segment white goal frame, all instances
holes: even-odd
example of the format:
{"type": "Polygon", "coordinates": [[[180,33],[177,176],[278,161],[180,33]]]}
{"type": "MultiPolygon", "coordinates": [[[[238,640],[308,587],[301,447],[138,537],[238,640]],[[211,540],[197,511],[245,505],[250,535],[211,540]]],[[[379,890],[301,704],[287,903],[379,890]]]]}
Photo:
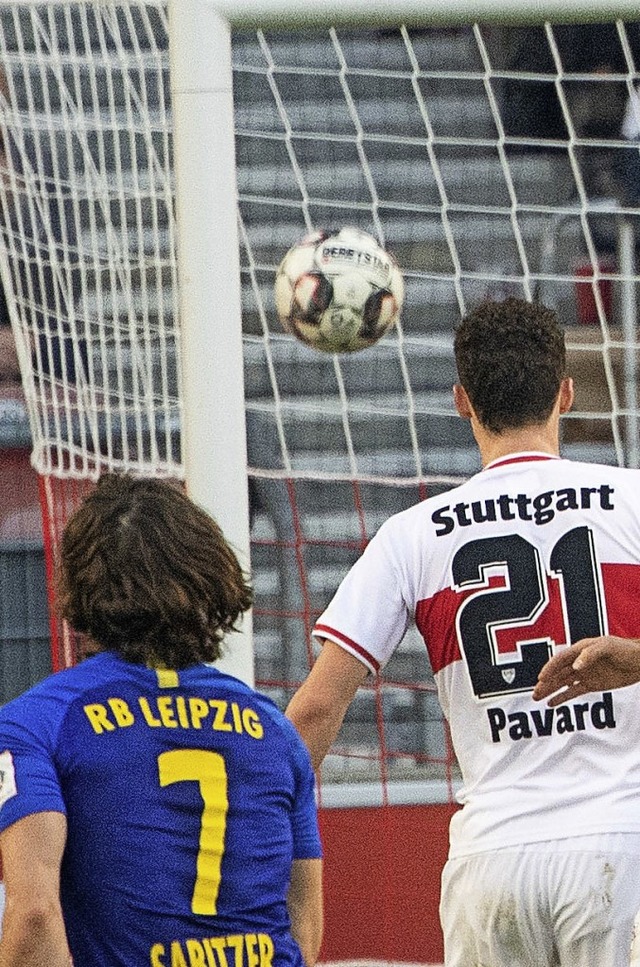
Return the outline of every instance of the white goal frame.
{"type": "MultiPolygon", "coordinates": [[[[240,288],[235,168],[231,49],[231,28],[307,29],[364,22],[368,26],[411,24],[453,25],[478,21],[500,23],[610,21],[617,17],[640,20],[638,0],[538,0],[523,6],[511,0],[369,0],[366,4],[353,0],[169,0],[172,101],[174,112],[176,199],[179,229],[177,252],[180,287],[184,411],[183,444],[187,486],[193,498],[216,517],[248,568],[249,560],[249,535],[240,288]],[[211,455],[225,454],[223,462],[211,455]],[[203,368],[203,358],[212,362],[203,368]]],[[[250,622],[234,641],[233,655],[223,660],[227,669],[247,681],[254,681],[250,622]]]]}
{"type": "Polygon", "coordinates": [[[344,3],[340,0],[302,0],[296,4],[290,0],[206,0],[220,16],[233,26],[245,28],[263,27],[278,28],[302,27],[306,28],[364,23],[370,26],[393,25],[453,25],[472,21],[524,23],[546,20],[560,22],[579,20],[605,21],[621,17],[633,20],[640,17],[635,0],[607,0],[606,4],[595,0],[538,0],[534,3],[518,4],[516,0],[398,0],[367,0],[365,11],[359,0],[344,3]]]}

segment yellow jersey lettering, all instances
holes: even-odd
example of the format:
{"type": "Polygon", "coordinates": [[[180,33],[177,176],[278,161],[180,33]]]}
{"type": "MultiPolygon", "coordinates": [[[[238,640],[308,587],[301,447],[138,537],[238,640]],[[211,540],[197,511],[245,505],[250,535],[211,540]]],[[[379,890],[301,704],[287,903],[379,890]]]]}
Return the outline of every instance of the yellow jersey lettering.
{"type": "Polygon", "coordinates": [[[207,702],[199,698],[191,697],[189,700],[189,709],[192,727],[198,729],[202,729],[202,720],[206,718],[209,713],[209,706],[207,702]]]}
{"type": "Polygon", "coordinates": [[[247,967],[259,967],[259,954],[257,950],[258,942],[257,934],[249,933],[245,935],[245,940],[247,959],[247,967]]]}
{"type": "Polygon", "coordinates": [[[258,939],[260,962],[260,967],[272,967],[272,964],[274,952],[274,945],[271,937],[268,934],[260,933],[258,935],[258,939]]]}
{"type": "Polygon", "coordinates": [[[227,711],[228,703],[223,700],[210,700],[209,704],[215,713],[212,728],[217,731],[224,731],[229,732],[233,730],[232,724],[225,720],[225,716],[227,711]]]}
{"type": "Polygon", "coordinates": [[[161,944],[154,944],[150,951],[150,963],[151,967],[165,967],[164,954],[165,956],[165,947],[161,944]]]}
{"type": "Polygon", "coordinates": [[[203,946],[198,940],[192,939],[188,939],[186,943],[189,967],[207,967],[205,956],[205,951],[203,946]]]}
{"type": "Polygon", "coordinates": [[[171,958],[170,967],[189,967],[185,958],[181,947],[179,941],[173,941],[171,944],[171,958]]]}
{"type": "Polygon", "coordinates": [[[234,967],[243,967],[243,959],[244,935],[240,934],[228,935],[226,939],[227,946],[235,949],[234,967]]]}
{"type": "Polygon", "coordinates": [[[117,724],[120,727],[130,726],[135,722],[134,717],[126,701],[116,698],[111,698],[107,700],[117,724]]]}
{"type": "Polygon", "coordinates": [[[181,727],[186,729],[190,727],[190,724],[187,712],[185,697],[181,696],[177,696],[175,701],[178,720],[181,727]]]}
{"type": "Polygon", "coordinates": [[[157,700],[158,711],[162,724],[167,727],[173,728],[177,728],[178,724],[175,718],[173,707],[173,698],[170,696],[160,696],[157,700]]]}
{"type": "Polygon", "coordinates": [[[138,702],[146,723],[151,727],[160,727],[162,724],[161,720],[155,717],[152,712],[148,700],[144,697],[139,697],[138,702]]]}
{"type": "Polygon", "coordinates": [[[238,733],[242,733],[243,731],[242,718],[241,720],[240,710],[236,702],[231,703],[231,708],[233,721],[234,731],[238,733]]]}
{"type": "Polygon", "coordinates": [[[109,720],[107,707],[96,702],[95,704],[89,704],[84,706],[84,710],[95,733],[99,735],[106,731],[112,731],[116,729],[116,725],[109,720]]]}
{"type": "Polygon", "coordinates": [[[131,705],[122,698],[108,698],[105,704],[96,703],[84,705],[84,710],[94,732],[99,735],[114,730],[119,727],[127,727],[142,722],[151,728],[192,729],[201,729],[207,726],[216,731],[246,735],[254,739],[263,739],[264,727],[257,712],[251,707],[242,707],[237,703],[219,699],[206,699],[196,696],[162,694],[156,697],[137,696],[137,703],[141,716],[135,708],[135,703],[131,705]]]}
{"type": "Polygon", "coordinates": [[[264,730],[257,713],[251,708],[247,707],[242,710],[242,721],[244,726],[244,730],[254,739],[259,739],[263,738],[264,730]]]}
{"type": "Polygon", "coordinates": [[[150,949],[150,967],[273,967],[274,945],[272,937],[265,933],[230,934],[224,937],[207,937],[172,940],[168,953],[166,945],[157,942],[150,949]]]}
{"type": "Polygon", "coordinates": [[[225,950],[226,943],[225,942],[225,938],[219,937],[211,937],[209,941],[211,947],[215,950],[218,960],[219,967],[228,967],[228,963],[225,950]]]}
{"type": "Polygon", "coordinates": [[[203,938],[202,941],[203,946],[207,959],[207,967],[219,967],[219,965],[217,964],[211,942],[208,938],[203,938]]]}

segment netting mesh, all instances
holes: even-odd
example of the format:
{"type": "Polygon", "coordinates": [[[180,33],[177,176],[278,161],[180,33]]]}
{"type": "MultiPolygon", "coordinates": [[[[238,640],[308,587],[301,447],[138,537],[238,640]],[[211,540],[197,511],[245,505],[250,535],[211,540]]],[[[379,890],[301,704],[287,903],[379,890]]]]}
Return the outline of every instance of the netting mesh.
{"type": "MultiPolygon", "coordinates": [[[[310,629],[344,573],[385,518],[430,494],[441,492],[480,468],[469,428],[454,414],[452,330],[459,315],[484,298],[510,294],[541,299],[559,310],[567,330],[571,371],[578,377],[578,405],[562,426],[565,454],[637,466],[638,440],[635,232],[640,188],[637,25],[619,22],[600,25],[442,28],[237,34],[233,39],[238,199],[255,610],[256,681],[283,707],[313,660],[310,629]],[[347,357],[323,356],[295,342],[277,326],[272,290],[275,268],[288,247],[310,229],[347,225],[370,231],[395,254],[405,274],[407,296],[401,325],[373,348],[347,357]]],[[[184,473],[180,445],[182,415],[166,6],[159,2],[14,2],[0,7],[0,61],[7,77],[1,97],[0,269],[19,346],[51,558],[65,517],[100,471],[113,467],[180,478],[184,473]]],[[[381,678],[361,690],[324,772],[324,796],[334,795],[330,780],[369,802],[450,798],[457,777],[423,644],[413,629],[381,678]]],[[[62,630],[56,641],[56,663],[73,661],[76,645],[62,630]]]]}
{"type": "Polygon", "coordinates": [[[153,466],[156,473],[180,472],[177,311],[170,112],[168,100],[167,25],[163,4],[16,3],[3,5],[0,53],[4,77],[2,107],[2,182],[3,284],[15,300],[13,320],[23,359],[34,446],[34,462],[40,473],[95,478],[106,467],[117,465],[134,470],[153,466]]]}

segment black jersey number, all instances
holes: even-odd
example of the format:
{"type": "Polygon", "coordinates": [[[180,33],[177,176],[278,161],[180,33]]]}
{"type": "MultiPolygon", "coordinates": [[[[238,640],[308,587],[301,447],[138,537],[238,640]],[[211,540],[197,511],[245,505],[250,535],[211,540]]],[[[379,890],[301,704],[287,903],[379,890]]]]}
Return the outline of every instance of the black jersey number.
{"type": "Polygon", "coordinates": [[[551,654],[553,646],[605,633],[606,621],[601,579],[590,528],[583,526],[569,531],[558,540],[550,555],[550,576],[546,574],[538,548],[520,535],[506,535],[472,541],[459,549],[453,558],[452,573],[456,590],[470,593],[459,608],[456,621],[458,639],[476,696],[481,698],[533,690],[540,670],[551,654]],[[559,581],[559,594],[552,602],[549,591],[550,580],[559,581]],[[563,640],[557,641],[550,628],[564,628],[563,640]],[[560,602],[561,615],[551,614],[556,600],[560,602]]]}

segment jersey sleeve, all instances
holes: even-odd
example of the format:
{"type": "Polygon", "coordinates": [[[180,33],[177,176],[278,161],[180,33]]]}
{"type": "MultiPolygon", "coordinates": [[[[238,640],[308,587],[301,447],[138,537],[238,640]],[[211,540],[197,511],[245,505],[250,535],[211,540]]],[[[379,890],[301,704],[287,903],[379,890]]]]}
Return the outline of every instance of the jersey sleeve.
{"type": "Polygon", "coordinates": [[[352,654],[367,666],[375,674],[386,664],[405,634],[409,619],[409,615],[399,576],[394,563],[388,526],[384,524],[342,581],[329,605],[317,621],[313,631],[314,637],[330,639],[352,654]]]}
{"type": "Polygon", "coordinates": [[[313,859],[322,857],[322,850],[319,832],[315,777],[308,751],[292,723],[285,719],[285,728],[290,732],[295,784],[292,818],[293,850],[293,859],[313,859]]]}
{"type": "Polygon", "coordinates": [[[22,700],[12,702],[0,710],[0,831],[28,815],[46,811],[66,812],[49,738],[51,734],[45,708],[26,695],[22,700]]]}

